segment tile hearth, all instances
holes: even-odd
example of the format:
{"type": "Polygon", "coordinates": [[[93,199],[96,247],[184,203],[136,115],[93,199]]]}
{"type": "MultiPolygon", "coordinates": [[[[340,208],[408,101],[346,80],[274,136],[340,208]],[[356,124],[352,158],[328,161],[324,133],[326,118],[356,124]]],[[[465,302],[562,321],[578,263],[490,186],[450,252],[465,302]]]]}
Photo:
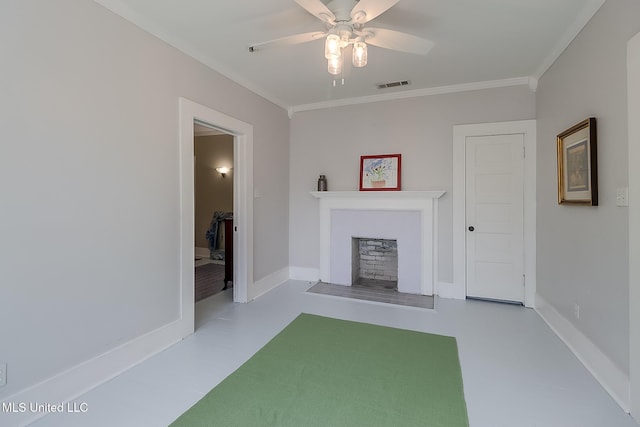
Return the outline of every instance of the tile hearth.
{"type": "Polygon", "coordinates": [[[318,282],[306,291],[312,293],[329,296],[354,299],[390,304],[429,309],[434,309],[434,300],[433,296],[411,294],[398,292],[396,289],[389,289],[389,287],[395,287],[395,283],[376,280],[361,279],[359,282],[351,286],[338,285],[324,282],[318,282]]]}

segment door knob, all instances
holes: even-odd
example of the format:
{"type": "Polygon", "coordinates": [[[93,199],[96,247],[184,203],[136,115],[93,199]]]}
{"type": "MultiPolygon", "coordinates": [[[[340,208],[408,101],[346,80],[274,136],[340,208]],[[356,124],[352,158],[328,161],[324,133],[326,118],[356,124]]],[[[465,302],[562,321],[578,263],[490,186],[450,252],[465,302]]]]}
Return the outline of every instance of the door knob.
{"type": "Polygon", "coordinates": [[[469,226],[468,229],[469,231],[473,232],[475,229],[475,227],[473,226],[469,226]]]}

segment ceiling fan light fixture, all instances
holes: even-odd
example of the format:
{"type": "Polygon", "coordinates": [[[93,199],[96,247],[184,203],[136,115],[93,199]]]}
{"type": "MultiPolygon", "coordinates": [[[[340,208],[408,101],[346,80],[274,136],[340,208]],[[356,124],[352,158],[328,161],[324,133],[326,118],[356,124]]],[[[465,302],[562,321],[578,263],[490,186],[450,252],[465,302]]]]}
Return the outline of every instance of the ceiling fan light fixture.
{"type": "Polygon", "coordinates": [[[343,60],[342,56],[337,56],[339,57],[335,57],[328,59],[328,70],[329,74],[336,76],[341,74],[342,72],[343,64],[343,60]]]}
{"type": "Polygon", "coordinates": [[[341,55],[341,41],[339,36],[335,34],[331,34],[327,36],[325,43],[325,58],[329,60],[335,58],[339,58],[341,55]]]}
{"type": "MultiPolygon", "coordinates": [[[[250,46],[248,51],[253,52],[266,46],[281,46],[292,45],[309,42],[325,38],[325,55],[328,71],[333,77],[334,86],[339,82],[344,85],[343,71],[344,65],[343,50],[352,45],[352,51],[346,54],[352,53],[352,61],[353,67],[360,68],[367,66],[368,60],[368,45],[413,54],[426,55],[434,45],[432,41],[398,31],[382,28],[369,27],[368,23],[394,6],[400,0],[293,0],[300,6],[308,12],[325,23],[326,32],[316,31],[284,37],[250,46]]],[[[350,68],[351,64],[346,65],[350,68]]]]}
{"type": "Polygon", "coordinates": [[[347,47],[350,41],[350,37],[352,34],[351,29],[345,30],[344,29],[340,31],[340,45],[342,48],[347,47]]]}
{"type": "Polygon", "coordinates": [[[352,16],[352,21],[356,23],[363,23],[367,21],[367,15],[365,11],[361,10],[358,11],[354,12],[353,12],[351,18],[352,16]]]}
{"type": "Polygon", "coordinates": [[[363,67],[367,65],[367,46],[365,42],[359,41],[353,42],[353,47],[352,62],[353,66],[358,68],[363,67]]]}

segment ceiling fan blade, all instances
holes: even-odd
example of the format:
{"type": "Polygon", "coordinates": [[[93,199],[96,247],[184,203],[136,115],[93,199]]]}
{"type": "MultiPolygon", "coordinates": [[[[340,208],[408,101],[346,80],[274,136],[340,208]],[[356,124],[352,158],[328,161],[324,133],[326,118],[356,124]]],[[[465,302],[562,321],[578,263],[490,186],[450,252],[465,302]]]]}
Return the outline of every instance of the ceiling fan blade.
{"type": "Polygon", "coordinates": [[[361,32],[365,34],[365,43],[380,47],[408,53],[426,55],[433,47],[435,43],[429,40],[408,34],[387,29],[368,27],[361,32]]]}
{"type": "Polygon", "coordinates": [[[335,23],[335,16],[331,10],[323,3],[319,0],[295,0],[295,2],[310,13],[315,16],[322,21],[327,22],[333,24],[335,23]]]}
{"type": "Polygon", "coordinates": [[[374,19],[395,5],[400,0],[360,0],[352,10],[351,13],[352,20],[357,23],[362,24],[374,19]]]}
{"type": "Polygon", "coordinates": [[[304,43],[313,41],[321,38],[327,34],[326,32],[319,32],[315,31],[317,32],[312,32],[289,36],[284,37],[269,41],[253,44],[249,47],[249,51],[252,52],[269,48],[279,47],[292,45],[304,43]]]}

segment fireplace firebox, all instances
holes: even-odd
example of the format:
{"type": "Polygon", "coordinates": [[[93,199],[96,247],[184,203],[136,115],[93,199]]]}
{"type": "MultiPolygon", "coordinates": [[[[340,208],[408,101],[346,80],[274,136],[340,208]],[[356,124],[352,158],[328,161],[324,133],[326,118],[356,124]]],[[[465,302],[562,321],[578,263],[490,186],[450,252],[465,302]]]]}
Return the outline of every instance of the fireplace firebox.
{"type": "Polygon", "coordinates": [[[396,240],[375,238],[359,237],[352,237],[352,286],[379,287],[387,289],[397,289],[398,273],[398,253],[396,240]]]}

